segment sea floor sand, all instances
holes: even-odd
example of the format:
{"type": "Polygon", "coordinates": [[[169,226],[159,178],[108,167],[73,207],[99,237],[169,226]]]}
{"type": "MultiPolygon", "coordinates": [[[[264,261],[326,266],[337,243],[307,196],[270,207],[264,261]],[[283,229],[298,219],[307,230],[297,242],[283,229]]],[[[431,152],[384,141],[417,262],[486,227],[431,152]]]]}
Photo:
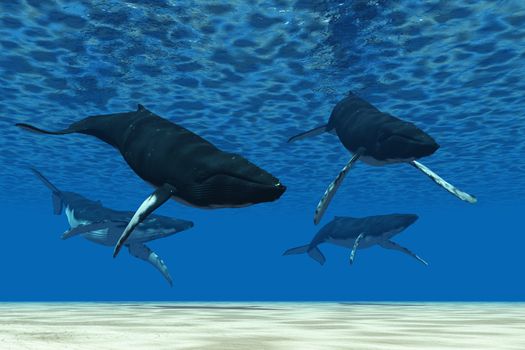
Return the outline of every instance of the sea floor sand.
{"type": "Polygon", "coordinates": [[[408,304],[310,303],[197,303],[125,303],[0,303],[0,350],[28,349],[53,350],[162,349],[245,349],[249,350],[266,349],[300,350],[317,349],[388,350],[463,349],[488,350],[525,349],[525,303],[420,303],[408,304]]]}

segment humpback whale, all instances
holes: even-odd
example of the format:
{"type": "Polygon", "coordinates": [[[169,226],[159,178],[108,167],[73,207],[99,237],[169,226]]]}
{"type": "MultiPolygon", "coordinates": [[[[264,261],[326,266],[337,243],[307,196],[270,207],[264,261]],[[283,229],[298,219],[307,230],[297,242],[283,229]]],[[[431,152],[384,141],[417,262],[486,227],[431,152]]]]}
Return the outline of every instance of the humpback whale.
{"type": "MultiPolygon", "coordinates": [[[[92,242],[106,246],[113,246],[117,241],[122,231],[133,215],[133,212],[119,211],[103,207],[101,202],[88,199],[79,194],[72,192],[61,191],[55,186],[38,170],[31,168],[34,173],[46,186],[52,193],[52,202],[54,214],[59,216],[64,210],[71,228],[62,235],[62,240],[78,235],[92,242]]],[[[193,227],[193,222],[156,215],[150,215],[130,236],[125,245],[132,256],[150,263],[160,272],[170,285],[173,285],[172,279],[165,264],[161,258],[144,243],[169,236],[193,227]]]]}
{"type": "Polygon", "coordinates": [[[289,249],[282,254],[287,255],[306,253],[312,258],[323,265],[326,259],[318,247],[321,243],[330,243],[352,249],[349,260],[352,265],[355,258],[356,250],[368,248],[374,245],[378,245],[384,248],[396,250],[409,255],[413,257],[422,263],[428,266],[427,262],[406,248],[392,241],[391,238],[404,230],[415,222],[419,216],[412,214],[390,214],[388,215],[371,216],[362,218],[342,217],[336,217],[322,228],[319,231],[314,237],[309,244],[289,249]]]}
{"type": "Polygon", "coordinates": [[[200,208],[234,208],[277,200],[287,189],[278,179],[241,156],[237,154],[222,151],[206,140],[192,132],[153,113],[139,103],[137,111],[104,115],[91,116],[74,123],[67,128],[59,131],[47,131],[22,122],[15,125],[36,133],[56,135],[79,133],[94,136],[118,149],[127,163],[135,173],[145,181],[154,186],[155,190],[138,208],[123,232],[115,247],[113,255],[115,257],[133,230],[151,213],[171,198],[188,205],[200,208]]]}
{"type": "Polygon", "coordinates": [[[443,179],[427,167],[416,160],[432,154],[440,147],[433,138],[413,124],[388,114],[380,111],[368,102],[350,92],[348,96],[336,104],[332,111],[328,123],[292,137],[287,142],[292,142],[327,132],[335,132],[345,148],[350,151],[353,155],[324,193],[315,210],[314,223],[318,224],[332,199],[345,177],[356,161],[360,160],[367,164],[377,166],[398,163],[407,163],[420,170],[436,183],[460,199],[472,203],[478,201],[475,197],[458,189],[443,179]]]}

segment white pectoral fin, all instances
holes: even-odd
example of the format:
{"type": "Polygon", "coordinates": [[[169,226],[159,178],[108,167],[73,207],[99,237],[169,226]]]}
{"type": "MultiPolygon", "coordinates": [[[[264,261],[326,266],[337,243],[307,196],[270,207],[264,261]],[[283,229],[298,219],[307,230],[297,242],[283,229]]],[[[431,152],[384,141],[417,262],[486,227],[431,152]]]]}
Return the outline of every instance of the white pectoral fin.
{"type": "Polygon", "coordinates": [[[449,183],[442,178],[434,172],[424,165],[414,160],[410,162],[411,165],[418,169],[430,178],[436,183],[460,199],[468,202],[473,204],[477,202],[477,198],[469,194],[460,190],[449,183]]]}
{"type": "Polygon", "coordinates": [[[359,243],[364,236],[364,233],[360,233],[356,239],[353,246],[350,257],[349,262],[350,260],[350,264],[354,264],[353,263],[355,256],[356,251],[359,245],[359,243]]]}
{"type": "Polygon", "coordinates": [[[411,256],[413,257],[428,267],[428,263],[416,254],[409,250],[409,249],[402,246],[392,241],[388,240],[387,240],[380,243],[378,244],[382,247],[388,249],[396,250],[411,256]]]}
{"type": "Polygon", "coordinates": [[[100,221],[102,222],[97,222],[89,224],[76,226],[75,228],[71,228],[71,229],[63,233],[64,234],[60,237],[63,239],[67,239],[76,235],[98,230],[103,229],[108,227],[108,221],[100,221]]]}
{"type": "Polygon", "coordinates": [[[171,196],[175,194],[176,190],[173,186],[168,184],[164,184],[164,185],[157,188],[141,205],[137,210],[128,224],[118,241],[116,245],[114,250],[113,257],[116,257],[125,242],[135,228],[137,226],[150,214],[168,200],[171,196]]]}
{"type": "Polygon", "coordinates": [[[129,253],[133,256],[149,263],[155,267],[163,276],[172,287],[173,282],[167,267],[161,258],[157,254],[144,244],[140,243],[133,243],[128,246],[129,253]]]}
{"type": "Polygon", "coordinates": [[[314,224],[318,225],[317,224],[321,221],[322,217],[333,197],[343,181],[346,175],[355,163],[359,158],[362,152],[356,152],[330,185],[328,187],[324,193],[317,206],[315,211],[314,218],[314,224]]]}

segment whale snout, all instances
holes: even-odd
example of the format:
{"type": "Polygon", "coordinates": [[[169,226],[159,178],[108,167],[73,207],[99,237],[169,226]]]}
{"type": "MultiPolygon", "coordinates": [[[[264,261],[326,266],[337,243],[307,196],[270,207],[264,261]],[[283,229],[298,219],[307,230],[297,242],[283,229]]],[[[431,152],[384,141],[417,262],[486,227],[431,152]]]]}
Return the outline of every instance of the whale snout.
{"type": "Polygon", "coordinates": [[[406,226],[410,226],[411,225],[416,221],[418,220],[418,215],[414,214],[406,214],[404,215],[405,221],[406,226]]]}
{"type": "Polygon", "coordinates": [[[422,131],[413,136],[411,142],[414,144],[415,154],[417,158],[428,156],[432,154],[438,150],[440,146],[437,143],[431,136],[422,131]]]}
{"type": "Polygon", "coordinates": [[[273,187],[271,191],[274,197],[274,199],[272,199],[272,201],[277,199],[281,197],[284,192],[286,191],[287,187],[279,182],[277,182],[273,187]]]}
{"type": "Polygon", "coordinates": [[[181,226],[181,230],[179,231],[182,231],[190,229],[193,227],[194,227],[194,223],[192,221],[188,221],[184,220],[183,224],[181,226]]]}
{"type": "Polygon", "coordinates": [[[383,128],[377,141],[377,153],[384,159],[389,159],[410,160],[417,159],[428,156],[434,153],[439,147],[436,141],[429,135],[411,123],[407,122],[403,122],[383,128]]]}
{"type": "Polygon", "coordinates": [[[281,195],[286,191],[287,187],[279,182],[276,185],[275,183],[275,187],[278,192],[280,192],[280,196],[281,195]]]}
{"type": "Polygon", "coordinates": [[[245,179],[240,180],[236,178],[237,185],[247,194],[249,194],[249,197],[246,197],[247,202],[251,197],[252,203],[272,202],[280,198],[284,193],[286,191],[287,187],[278,180],[272,177],[274,180],[267,182],[262,182],[252,181],[245,179]]]}

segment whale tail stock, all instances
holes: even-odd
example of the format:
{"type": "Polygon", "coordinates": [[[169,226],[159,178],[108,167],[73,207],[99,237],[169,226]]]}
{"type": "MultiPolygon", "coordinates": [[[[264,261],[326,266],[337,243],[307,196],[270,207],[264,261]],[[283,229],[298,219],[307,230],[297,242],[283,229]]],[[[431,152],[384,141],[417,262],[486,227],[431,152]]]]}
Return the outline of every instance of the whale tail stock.
{"type": "Polygon", "coordinates": [[[147,110],[143,105],[139,104],[135,112],[100,115],[89,116],[83,119],[73,123],[65,129],[53,131],[40,128],[27,123],[16,123],[15,126],[34,133],[52,135],[62,135],[74,133],[79,133],[94,136],[111,145],[118,148],[124,141],[129,132],[130,125],[138,120],[150,115],[147,110]]]}

